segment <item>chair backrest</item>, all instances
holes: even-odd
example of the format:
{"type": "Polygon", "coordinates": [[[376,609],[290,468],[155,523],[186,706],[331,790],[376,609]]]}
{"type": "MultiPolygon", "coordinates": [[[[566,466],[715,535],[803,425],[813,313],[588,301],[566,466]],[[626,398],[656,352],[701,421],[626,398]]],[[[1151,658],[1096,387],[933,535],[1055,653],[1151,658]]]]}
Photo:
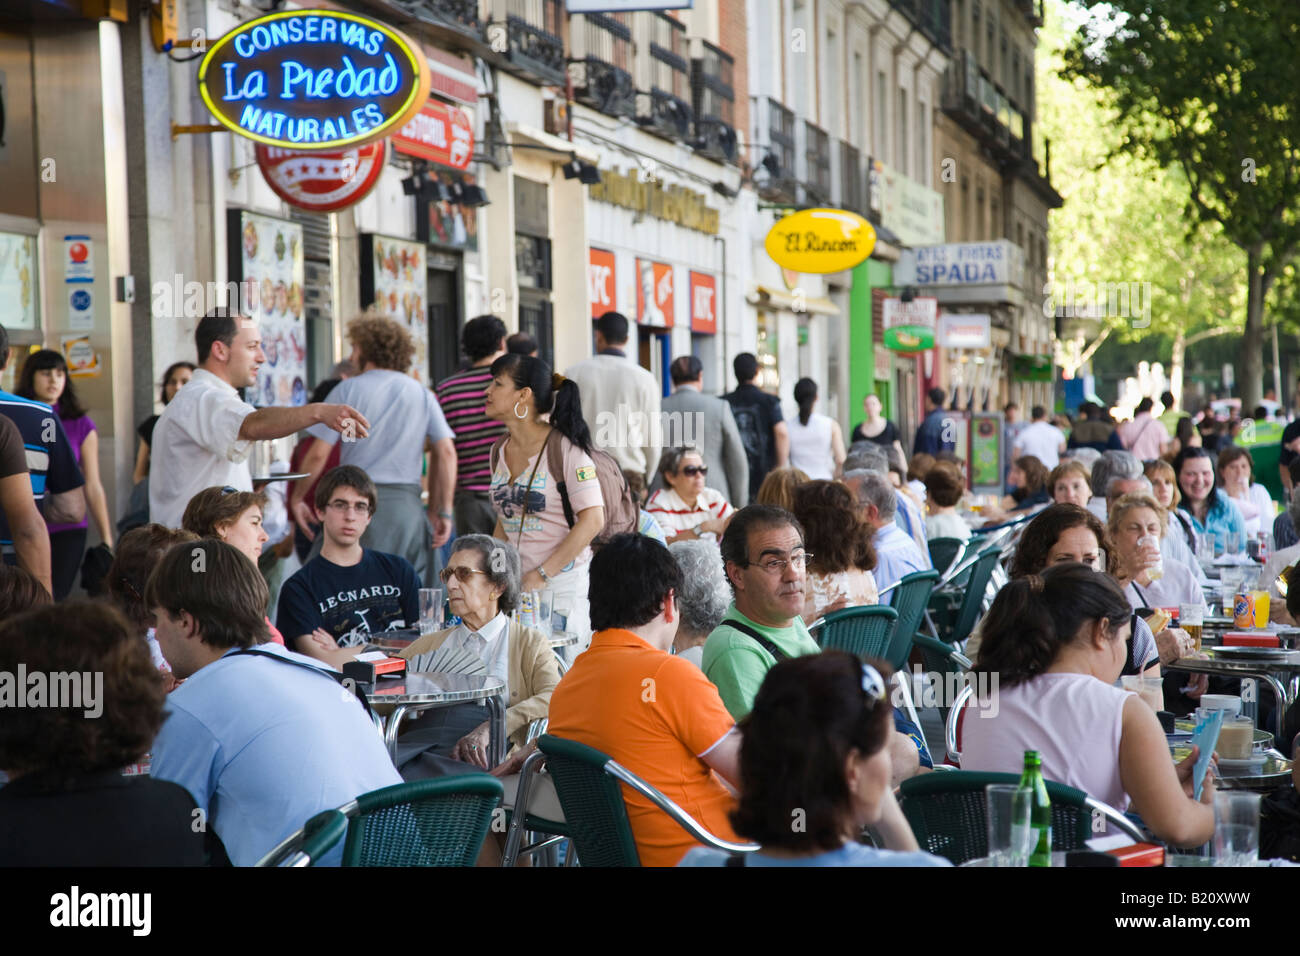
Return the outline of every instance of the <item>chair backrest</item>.
{"type": "Polygon", "coordinates": [[[942,537],[928,539],[928,548],[933,567],[942,575],[946,574],[953,566],[966,549],[966,543],[958,538],[942,537]]]}
{"type": "Polygon", "coordinates": [[[897,611],[898,618],[886,658],[893,669],[898,670],[905,665],[912,648],[914,637],[920,626],[933,589],[941,574],[935,570],[910,573],[902,578],[892,593],[890,605],[897,611]]]}
{"type": "Polygon", "coordinates": [[[344,837],[348,827],[348,818],[338,810],[332,809],[321,812],[309,819],[303,827],[275,848],[255,865],[259,867],[306,867],[313,866],[344,837]]]}
{"type": "Polygon", "coordinates": [[[887,658],[899,614],[894,608],[880,605],[865,605],[845,608],[825,615],[818,636],[822,650],[835,649],[842,650],[859,657],[887,658]]]}
{"type": "Polygon", "coordinates": [[[403,783],[366,793],[340,809],[350,820],[343,856],[343,866],[474,866],[494,813],[502,798],[504,788],[498,779],[486,773],[469,774],[403,783]]]}
{"type": "Polygon", "coordinates": [[[619,781],[604,770],[613,759],[601,752],[578,742],[544,734],[538,740],[538,747],[547,756],[547,767],[555,787],[575,849],[583,865],[589,867],[640,867],[640,860],[628,817],[619,781]]]}
{"type": "Polygon", "coordinates": [[[998,545],[992,545],[981,551],[971,570],[961,605],[954,623],[951,642],[959,645],[969,637],[980,615],[985,594],[995,566],[1000,559],[1001,549],[998,545]]]}
{"type": "MultiPolygon", "coordinates": [[[[1020,778],[1015,774],[962,771],[919,775],[904,781],[900,787],[898,802],[922,850],[948,858],[956,865],[988,854],[985,786],[994,783],[1016,784],[1020,778]]],[[[1053,850],[1065,851],[1085,848],[1085,840],[1098,835],[1091,827],[1093,811],[1106,806],[1080,790],[1048,780],[1047,788],[1052,807],[1053,850]]],[[[1114,817],[1104,813],[1109,819],[1122,818],[1118,811],[1106,807],[1114,817]]]]}

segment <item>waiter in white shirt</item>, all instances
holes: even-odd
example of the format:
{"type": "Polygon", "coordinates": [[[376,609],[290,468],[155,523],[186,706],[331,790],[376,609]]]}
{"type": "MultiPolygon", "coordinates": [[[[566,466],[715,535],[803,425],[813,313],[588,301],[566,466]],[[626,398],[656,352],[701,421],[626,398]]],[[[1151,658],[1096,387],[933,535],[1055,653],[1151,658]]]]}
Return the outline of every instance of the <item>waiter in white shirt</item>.
{"type": "Polygon", "coordinates": [[[164,410],[155,426],[149,483],[150,521],[178,528],[188,502],[200,489],[225,485],[241,491],[253,490],[247,459],[254,441],[286,437],[315,424],[324,424],[351,439],[365,438],[370,424],[360,413],[348,405],[316,403],[298,407],[271,407],[256,409],[242,400],[236,390],[253,385],[265,357],[255,320],[246,316],[229,314],[223,307],[200,320],[195,335],[199,366],[187,388],[194,387],[188,395],[183,388],[164,410]]]}

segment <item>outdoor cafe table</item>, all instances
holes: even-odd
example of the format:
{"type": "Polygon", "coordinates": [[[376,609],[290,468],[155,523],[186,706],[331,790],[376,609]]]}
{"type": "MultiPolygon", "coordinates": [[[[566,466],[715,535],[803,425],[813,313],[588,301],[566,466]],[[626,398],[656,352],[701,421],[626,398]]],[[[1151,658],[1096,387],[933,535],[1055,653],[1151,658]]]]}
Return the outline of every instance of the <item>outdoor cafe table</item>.
{"type": "Polygon", "coordinates": [[[399,679],[381,679],[365,694],[370,705],[392,705],[393,709],[386,720],[376,714],[374,718],[391,755],[395,756],[399,728],[402,721],[408,714],[478,700],[485,701],[489,712],[489,766],[497,766],[505,757],[504,681],[485,675],[450,674],[434,672],[409,672],[399,679]]]}
{"type": "Polygon", "coordinates": [[[1272,690],[1278,705],[1275,711],[1275,739],[1283,740],[1285,712],[1296,697],[1296,679],[1300,677],[1300,651],[1279,652],[1276,657],[1256,659],[1217,657],[1218,649],[1213,648],[1208,651],[1210,659],[1182,658],[1169,666],[1173,669],[1190,672],[1237,678],[1253,678],[1262,682],[1272,690]]]}

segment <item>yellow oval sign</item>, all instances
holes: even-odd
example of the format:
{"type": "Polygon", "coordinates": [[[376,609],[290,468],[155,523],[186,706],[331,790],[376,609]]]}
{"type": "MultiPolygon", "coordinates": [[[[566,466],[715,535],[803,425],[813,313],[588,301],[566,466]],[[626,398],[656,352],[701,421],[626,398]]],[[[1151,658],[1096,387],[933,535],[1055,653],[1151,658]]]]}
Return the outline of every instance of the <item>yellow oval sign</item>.
{"type": "Polygon", "coordinates": [[[422,108],[430,91],[431,71],[418,43],[387,25],[351,13],[327,10],[291,10],[271,14],[238,25],[212,44],[199,66],[198,81],[201,98],[216,119],[231,130],[265,145],[294,150],[338,149],[370,142],[397,130],[422,108]]]}
{"type": "Polygon", "coordinates": [[[854,267],[866,259],[874,249],[876,235],[871,224],[861,216],[843,209],[813,208],[791,214],[776,222],[766,237],[765,246],[767,253],[779,266],[799,272],[824,274],[838,272],[854,267]]]}

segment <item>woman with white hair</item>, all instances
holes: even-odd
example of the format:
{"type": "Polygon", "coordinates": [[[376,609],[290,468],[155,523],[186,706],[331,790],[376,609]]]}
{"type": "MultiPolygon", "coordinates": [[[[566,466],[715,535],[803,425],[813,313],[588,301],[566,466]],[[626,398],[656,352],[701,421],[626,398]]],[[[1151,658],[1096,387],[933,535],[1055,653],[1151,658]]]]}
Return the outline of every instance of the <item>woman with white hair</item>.
{"type": "Polygon", "coordinates": [[[669,549],[682,571],[682,587],[677,599],[680,621],[673,645],[674,653],[700,667],[702,663],[703,646],[709,635],[720,623],[730,603],[732,596],[724,571],[718,548],[710,542],[699,540],[684,540],[669,545],[669,549]]]}

